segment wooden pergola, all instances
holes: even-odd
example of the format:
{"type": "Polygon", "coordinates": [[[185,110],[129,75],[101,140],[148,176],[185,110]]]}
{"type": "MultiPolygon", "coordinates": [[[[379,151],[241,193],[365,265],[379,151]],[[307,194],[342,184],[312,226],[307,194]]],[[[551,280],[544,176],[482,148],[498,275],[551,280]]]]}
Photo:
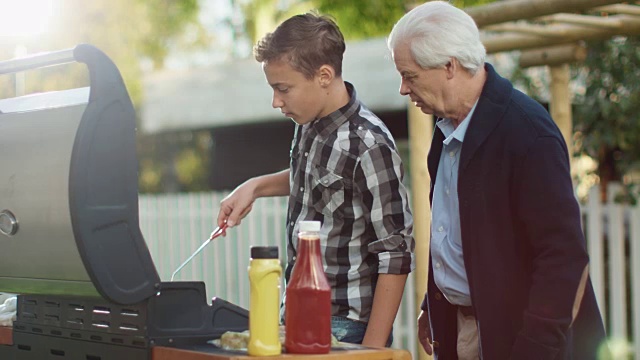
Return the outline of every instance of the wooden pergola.
{"type": "MultiPolygon", "coordinates": [[[[550,113],[560,128],[571,154],[572,122],[569,64],[586,59],[585,41],[606,40],[616,36],[640,35],[640,5],[635,2],[625,2],[618,0],[504,0],[493,3],[464,9],[476,22],[481,31],[481,37],[488,54],[512,51],[520,51],[519,66],[523,68],[535,66],[548,66],[550,71],[550,113]]],[[[409,105],[409,135],[412,170],[411,174],[413,187],[414,234],[416,241],[417,267],[415,275],[416,303],[418,307],[426,290],[429,246],[430,234],[429,177],[426,160],[433,132],[433,118],[423,113],[413,105],[409,105]]],[[[592,279],[595,288],[602,289],[604,280],[599,275],[593,274],[592,279]]],[[[596,294],[599,304],[604,304],[604,294],[602,290],[596,294]]],[[[611,335],[626,330],[613,327],[611,335]]],[[[420,359],[430,359],[420,348],[420,359]]],[[[636,331],[640,331],[638,323],[636,331]]]]}

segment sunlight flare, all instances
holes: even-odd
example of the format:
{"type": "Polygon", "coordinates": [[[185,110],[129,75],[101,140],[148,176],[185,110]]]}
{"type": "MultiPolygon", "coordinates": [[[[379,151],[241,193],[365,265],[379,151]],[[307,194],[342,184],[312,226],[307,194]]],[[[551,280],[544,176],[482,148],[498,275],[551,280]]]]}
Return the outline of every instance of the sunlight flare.
{"type": "Polygon", "coordinates": [[[58,0],[22,0],[18,1],[4,1],[0,2],[0,37],[24,37],[35,36],[46,32],[50,24],[50,19],[53,13],[54,4],[58,0]]]}

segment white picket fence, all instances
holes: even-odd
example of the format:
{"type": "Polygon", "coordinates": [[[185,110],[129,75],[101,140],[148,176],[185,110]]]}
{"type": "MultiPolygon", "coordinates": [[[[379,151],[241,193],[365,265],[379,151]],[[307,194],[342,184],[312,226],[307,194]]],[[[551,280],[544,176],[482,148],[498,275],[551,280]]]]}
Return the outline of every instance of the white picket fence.
{"type": "Polygon", "coordinates": [[[614,352],[614,359],[640,358],[640,206],[629,206],[618,204],[613,201],[620,188],[617,183],[608,187],[608,203],[600,203],[599,188],[592,188],[589,193],[588,202],[582,207],[584,228],[590,257],[590,274],[596,295],[605,323],[608,335],[611,340],[610,347],[614,352]]]}
{"type": "MultiPolygon", "coordinates": [[[[591,258],[590,270],[592,280],[609,335],[614,341],[617,358],[622,358],[623,354],[640,354],[640,207],[630,207],[612,203],[600,204],[597,189],[591,189],[589,202],[582,207],[585,231],[591,258]]],[[[249,259],[250,247],[254,245],[278,245],[280,249],[280,258],[283,263],[286,256],[284,220],[286,213],[286,197],[260,199],[256,201],[250,214],[239,226],[228,231],[228,235],[215,240],[198,256],[177,274],[175,280],[190,280],[203,281],[206,285],[208,298],[219,297],[246,308],[249,306],[249,287],[247,270],[249,259]]],[[[140,195],[140,226],[162,280],[167,282],[176,268],[207,239],[214,228],[220,201],[227,193],[211,193],[140,195]]],[[[416,317],[416,305],[414,293],[414,277],[410,274],[398,315],[394,325],[394,347],[408,349],[417,360],[416,317]]]]}

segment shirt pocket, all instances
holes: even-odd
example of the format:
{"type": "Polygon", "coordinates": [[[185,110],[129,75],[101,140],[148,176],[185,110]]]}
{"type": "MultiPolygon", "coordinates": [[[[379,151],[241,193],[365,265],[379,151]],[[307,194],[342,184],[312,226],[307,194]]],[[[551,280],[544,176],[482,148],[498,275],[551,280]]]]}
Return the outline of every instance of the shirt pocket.
{"type": "Polygon", "coordinates": [[[313,189],[311,195],[312,206],[319,212],[320,212],[326,216],[333,216],[340,215],[335,212],[345,203],[345,181],[343,177],[323,167],[315,166],[311,172],[313,189]]]}

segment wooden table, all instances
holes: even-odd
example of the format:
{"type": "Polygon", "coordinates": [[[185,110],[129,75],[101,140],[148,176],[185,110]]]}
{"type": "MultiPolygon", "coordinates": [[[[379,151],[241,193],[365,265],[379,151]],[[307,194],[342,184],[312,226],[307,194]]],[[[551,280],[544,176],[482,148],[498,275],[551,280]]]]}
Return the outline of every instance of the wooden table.
{"type": "MultiPolygon", "coordinates": [[[[275,356],[264,357],[264,359],[275,360],[338,360],[342,359],[349,360],[412,360],[411,354],[405,350],[401,350],[385,348],[378,349],[350,350],[334,351],[328,354],[322,355],[304,355],[286,354],[275,356]]],[[[253,360],[257,358],[244,355],[223,355],[158,346],[152,348],[152,360],[253,360]]],[[[11,327],[0,327],[0,346],[13,344],[13,335],[11,327]]]]}
{"type": "MultiPolygon", "coordinates": [[[[268,356],[262,357],[263,359],[276,360],[348,360],[411,360],[411,355],[407,350],[402,350],[383,348],[378,349],[356,350],[350,350],[332,351],[331,353],[322,355],[307,355],[285,354],[274,356],[268,356]]],[[[154,360],[251,360],[257,359],[257,357],[245,355],[225,355],[213,354],[157,346],[152,349],[152,354],[151,358],[154,360]]]]}
{"type": "Polygon", "coordinates": [[[13,345],[13,338],[12,329],[13,328],[9,327],[0,326],[0,345],[13,345]]]}
{"type": "MultiPolygon", "coordinates": [[[[263,359],[276,360],[339,360],[343,359],[347,360],[412,360],[411,354],[408,351],[395,349],[383,348],[378,349],[354,350],[334,351],[328,354],[320,355],[308,355],[284,354],[277,356],[262,357],[263,359]]],[[[253,360],[257,358],[246,355],[227,355],[213,354],[163,347],[154,347],[152,350],[152,360],[253,360]]]]}

